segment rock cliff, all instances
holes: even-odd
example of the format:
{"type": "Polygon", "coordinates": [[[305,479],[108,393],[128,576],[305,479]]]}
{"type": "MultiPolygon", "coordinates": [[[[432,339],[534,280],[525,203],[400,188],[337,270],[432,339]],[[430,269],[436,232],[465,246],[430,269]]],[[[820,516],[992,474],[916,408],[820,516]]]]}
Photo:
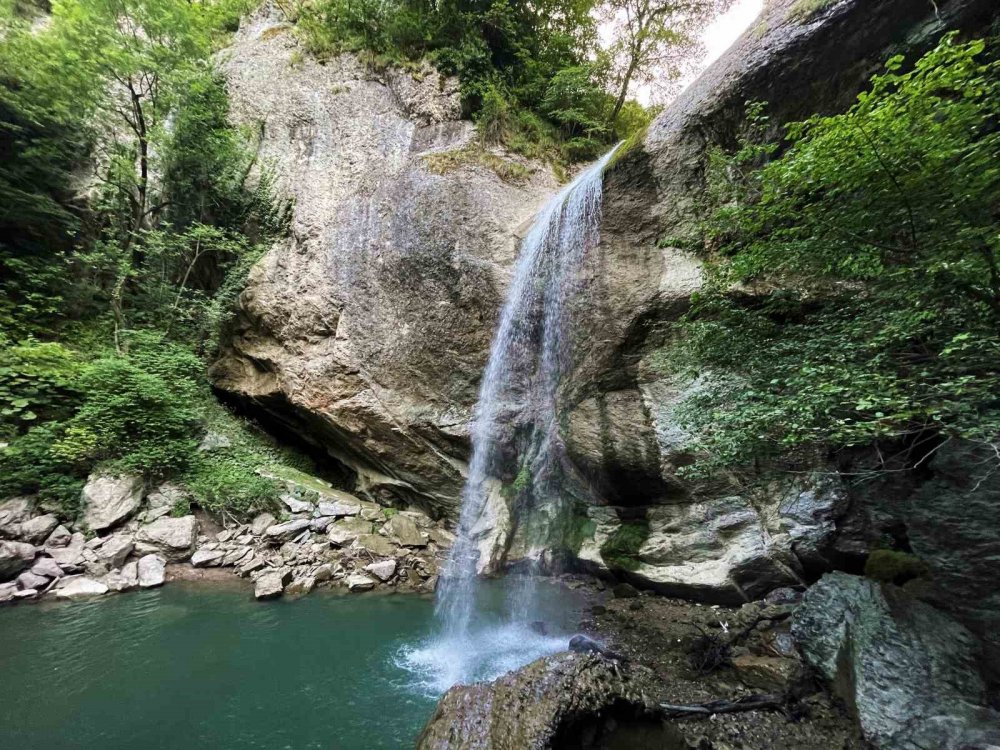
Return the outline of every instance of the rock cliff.
{"type": "Polygon", "coordinates": [[[321,64],[302,52],[289,26],[266,12],[246,21],[221,63],[228,80],[234,119],[260,130],[260,166],[273,174],[279,193],[294,200],[290,238],[273,248],[253,271],[240,301],[239,321],[211,374],[218,389],[243,402],[276,429],[297,435],[324,451],[357,492],[387,504],[419,506],[438,516],[453,513],[461,487],[468,451],[467,425],[506,282],[516,254],[518,232],[556,187],[556,181],[543,166],[480,148],[471,123],[461,119],[457,83],[426,66],[413,71],[377,70],[348,54],[321,64]]]}
{"type": "MultiPolygon", "coordinates": [[[[272,170],[282,191],[295,199],[292,234],[258,264],[241,299],[239,323],[213,372],[215,383],[275,427],[314,443],[343,471],[352,490],[384,503],[415,504],[440,517],[454,513],[469,452],[467,425],[521,233],[557,185],[548,170],[500,152],[482,151],[460,109],[456,84],[430,69],[376,72],[348,55],[322,65],[304,55],[280,19],[261,16],[244,25],[225,63],[236,118],[261,127],[261,164],[272,170]]],[[[699,263],[672,240],[692,233],[708,146],[733,144],[748,100],[767,100],[773,124],[845,107],[890,54],[925,50],[949,28],[981,33],[997,16],[993,0],[887,0],[874,6],[861,0],[773,0],[740,40],[657,118],[643,139],[617,158],[606,174],[601,244],[586,262],[577,306],[574,369],[561,394],[566,490],[582,509],[567,546],[579,563],[668,593],[727,603],[761,596],[772,588],[814,578],[831,567],[859,567],[878,535],[919,517],[912,541],[951,590],[981,591],[970,557],[981,553],[987,537],[969,530],[955,531],[980,540],[966,553],[936,549],[923,532],[930,486],[961,493],[959,471],[932,464],[927,475],[877,496],[818,474],[753,492],[687,487],[675,474],[687,459],[672,409],[689,389],[715,387],[709,378],[677,383],[660,364],[669,342],[669,328],[700,284],[699,263]]],[[[519,549],[516,522],[507,519],[491,538],[490,561],[519,549]]],[[[982,605],[960,607],[970,628],[985,633],[994,626],[997,609],[987,596],[982,605]]],[[[516,485],[517,462],[496,467],[498,504],[516,485]]],[[[996,530],[996,521],[978,512],[974,523],[996,530]]]]}

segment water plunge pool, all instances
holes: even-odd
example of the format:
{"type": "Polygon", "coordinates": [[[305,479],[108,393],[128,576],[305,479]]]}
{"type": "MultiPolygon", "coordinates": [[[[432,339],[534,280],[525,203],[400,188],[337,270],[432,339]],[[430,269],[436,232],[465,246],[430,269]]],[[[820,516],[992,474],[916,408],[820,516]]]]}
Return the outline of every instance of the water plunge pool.
{"type": "Polygon", "coordinates": [[[523,627],[502,625],[506,596],[502,583],[486,587],[492,594],[474,638],[462,645],[436,641],[432,598],[413,595],[344,595],[319,591],[300,601],[255,602],[243,586],[174,582],[164,588],[87,601],[0,608],[0,747],[21,750],[244,750],[351,750],[411,748],[446,684],[461,676],[490,677],[544,654],[564,649],[581,610],[583,597],[558,585],[545,583],[549,637],[523,627]]]}

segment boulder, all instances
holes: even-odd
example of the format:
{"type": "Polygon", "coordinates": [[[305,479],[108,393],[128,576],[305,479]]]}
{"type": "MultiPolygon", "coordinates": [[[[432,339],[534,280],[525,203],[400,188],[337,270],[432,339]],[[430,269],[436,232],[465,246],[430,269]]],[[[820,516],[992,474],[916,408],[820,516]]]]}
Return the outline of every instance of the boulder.
{"type": "Polygon", "coordinates": [[[45,542],[45,548],[60,547],[65,547],[69,545],[72,539],[72,534],[64,525],[58,525],[51,533],[45,542]]]}
{"type": "Polygon", "coordinates": [[[111,528],[132,516],[138,509],[142,501],[143,489],[142,477],[129,476],[91,475],[82,492],[83,524],[92,531],[98,532],[111,528]]]}
{"type": "Polygon", "coordinates": [[[797,566],[787,535],[777,536],[769,534],[761,513],[743,497],[732,496],[708,501],[676,503],[647,508],[643,522],[621,520],[615,508],[589,507],[586,526],[591,532],[584,539],[576,556],[588,567],[597,571],[610,570],[634,583],[667,595],[732,605],[762,596],[774,588],[799,583],[794,570],[797,566]],[[615,543],[616,538],[628,538],[632,542],[623,548],[615,543]]]}
{"type": "Polygon", "coordinates": [[[51,579],[63,577],[66,574],[54,559],[47,557],[41,557],[36,560],[31,568],[31,572],[39,576],[43,576],[51,579]]]}
{"type": "Polygon", "coordinates": [[[210,431],[206,433],[197,449],[202,452],[209,452],[232,447],[232,443],[229,437],[220,433],[210,431]]]}
{"type": "Polygon", "coordinates": [[[455,535],[447,530],[437,527],[433,527],[428,530],[428,533],[430,540],[442,548],[449,548],[455,542],[455,535]]]}
{"type": "Polygon", "coordinates": [[[58,518],[52,514],[46,514],[28,519],[20,523],[20,537],[25,541],[34,544],[42,543],[59,525],[58,518]]]}
{"type": "Polygon", "coordinates": [[[310,522],[310,530],[316,533],[325,533],[327,529],[336,519],[332,516],[320,516],[318,517],[314,517],[310,522]]]}
{"type": "Polygon", "coordinates": [[[807,591],[793,618],[792,633],[807,663],[831,683],[832,689],[854,713],[866,738],[882,750],[973,747],[1000,743],[1000,715],[983,705],[984,683],[979,671],[980,646],[970,632],[946,615],[893,586],[842,573],[829,573],[807,591]]]}
{"type": "Polygon", "coordinates": [[[18,524],[29,519],[34,508],[34,500],[29,497],[15,497],[6,500],[0,504],[0,527],[3,527],[18,524]]]}
{"type": "Polygon", "coordinates": [[[251,556],[240,562],[237,572],[240,576],[245,577],[265,567],[266,564],[264,560],[252,554],[251,556]]]}
{"type": "Polygon", "coordinates": [[[136,550],[141,553],[161,553],[169,562],[180,562],[188,559],[193,553],[198,533],[198,522],[194,515],[188,515],[180,518],[168,517],[161,518],[141,528],[136,536],[136,550]]]}
{"type": "Polygon", "coordinates": [[[147,495],[146,503],[148,511],[156,512],[163,511],[169,512],[175,507],[189,500],[190,494],[188,491],[181,487],[172,483],[167,482],[162,484],[147,495]]]}
{"type": "Polygon", "coordinates": [[[286,569],[279,570],[269,570],[261,574],[255,581],[255,589],[254,594],[256,599],[260,600],[273,599],[281,596],[286,586],[292,579],[292,572],[286,569]]]}
{"type": "Polygon", "coordinates": [[[252,555],[253,549],[248,546],[240,546],[234,548],[226,553],[219,563],[219,565],[225,567],[237,565],[248,559],[252,555]]]}
{"type": "Polygon", "coordinates": [[[264,535],[268,528],[276,524],[277,519],[270,513],[264,512],[255,517],[251,525],[251,533],[255,536],[260,536],[264,535]]]}
{"type": "Polygon", "coordinates": [[[316,513],[322,516],[329,516],[337,518],[360,515],[362,508],[360,501],[356,501],[352,502],[347,500],[329,501],[325,501],[321,500],[317,506],[316,513]]]}
{"type": "Polygon", "coordinates": [[[98,559],[104,562],[111,568],[121,568],[135,547],[133,539],[129,534],[123,533],[108,536],[97,550],[97,555],[98,559]]]}
{"type": "Polygon", "coordinates": [[[365,534],[357,537],[353,542],[352,547],[358,549],[363,549],[376,556],[381,557],[386,557],[393,556],[397,548],[386,538],[376,534],[365,534]]]}
{"type": "Polygon", "coordinates": [[[190,560],[193,567],[215,567],[221,565],[222,559],[226,556],[226,552],[222,550],[216,550],[200,549],[195,551],[190,560]]]}
{"type": "Polygon", "coordinates": [[[47,547],[44,551],[67,573],[75,573],[82,570],[87,561],[84,556],[86,541],[85,537],[77,531],[71,535],[69,541],[65,546],[57,547],[47,547]]]}
{"type": "Polygon", "coordinates": [[[123,581],[125,588],[134,588],[139,585],[138,570],[138,563],[134,561],[128,563],[123,566],[119,574],[122,581],[123,581]]]}
{"type": "Polygon", "coordinates": [[[31,566],[35,557],[36,549],[33,545],[20,542],[0,540],[0,581],[9,580],[31,566]]]}
{"type": "Polygon", "coordinates": [[[314,580],[318,583],[329,581],[333,578],[334,569],[332,564],[326,563],[319,566],[314,573],[314,580]]]}
{"type": "Polygon", "coordinates": [[[142,588],[149,588],[161,586],[165,581],[165,575],[166,559],[160,555],[156,554],[147,554],[138,560],[137,565],[137,575],[138,585],[142,588]]]}
{"type": "Polygon", "coordinates": [[[282,502],[289,510],[292,514],[305,513],[312,513],[315,509],[314,503],[305,501],[288,494],[284,494],[280,498],[282,502]]]}
{"type": "Polygon", "coordinates": [[[107,586],[109,590],[118,593],[127,591],[137,586],[137,582],[130,582],[123,576],[121,571],[116,570],[108,573],[101,578],[100,582],[107,586]]]}
{"type": "Polygon", "coordinates": [[[737,677],[746,687],[762,692],[781,694],[786,691],[803,676],[803,668],[799,659],[745,654],[741,654],[731,658],[731,666],[737,677]]]}
{"type": "Polygon", "coordinates": [[[409,516],[398,512],[383,527],[382,532],[397,542],[400,546],[413,547],[426,547],[428,542],[428,537],[421,533],[413,519],[409,516]]]}
{"type": "Polygon", "coordinates": [[[375,580],[362,574],[355,573],[348,576],[345,581],[347,586],[350,591],[365,591],[373,589],[376,584],[375,580]]]}
{"type": "Polygon", "coordinates": [[[372,534],[374,525],[370,522],[359,518],[353,518],[349,517],[341,519],[330,525],[327,529],[327,537],[332,544],[342,547],[350,544],[356,540],[359,536],[372,534]]]}
{"type": "Polygon", "coordinates": [[[70,599],[87,598],[104,595],[110,590],[104,583],[82,576],[73,576],[75,577],[65,578],[55,590],[56,597],[64,599],[70,599]]]}
{"type": "Polygon", "coordinates": [[[38,575],[30,571],[24,571],[16,579],[17,585],[22,589],[35,589],[39,590],[48,585],[50,579],[44,576],[38,575]]]}
{"type": "Polygon", "coordinates": [[[285,587],[283,595],[296,598],[308,595],[314,588],[316,580],[312,577],[299,578],[294,580],[285,587]]]}
{"type": "Polygon", "coordinates": [[[268,527],[265,533],[266,537],[271,541],[275,543],[281,543],[292,540],[302,532],[309,529],[311,522],[307,519],[296,519],[268,527]]]}
{"type": "Polygon", "coordinates": [[[1000,475],[992,445],[952,439],[935,453],[928,467],[933,474],[898,510],[898,521],[905,525],[912,552],[930,568],[929,583],[918,596],[934,605],[945,609],[986,642],[987,656],[994,674],[1000,677],[1000,588],[997,584],[997,573],[1000,557],[1000,475]]]}
{"type": "Polygon", "coordinates": [[[370,573],[383,582],[386,582],[395,575],[397,565],[395,560],[386,560],[369,564],[363,569],[367,572],[370,573]]]}
{"type": "Polygon", "coordinates": [[[8,583],[0,583],[0,603],[5,603],[14,600],[16,594],[19,589],[15,582],[8,583]]]}
{"type": "Polygon", "coordinates": [[[555,748],[594,750],[601,748],[657,748],[661,750],[687,750],[688,745],[678,731],[663,720],[652,697],[659,692],[654,674],[642,668],[624,665],[595,654],[564,653],[541,659],[491,682],[454,686],[444,696],[417,741],[417,750],[517,750],[555,748]]]}

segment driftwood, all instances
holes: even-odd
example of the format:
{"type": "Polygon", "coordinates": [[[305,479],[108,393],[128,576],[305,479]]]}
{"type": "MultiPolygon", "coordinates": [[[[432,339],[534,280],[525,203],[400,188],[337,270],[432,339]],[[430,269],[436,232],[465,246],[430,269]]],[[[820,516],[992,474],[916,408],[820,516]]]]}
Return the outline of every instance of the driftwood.
{"type": "Polygon", "coordinates": [[[661,703],[660,708],[664,711],[666,718],[689,718],[694,719],[707,718],[715,714],[719,714],[766,710],[785,711],[785,701],[782,696],[770,694],[761,694],[748,696],[735,700],[717,700],[699,704],[675,704],[661,703]]]}

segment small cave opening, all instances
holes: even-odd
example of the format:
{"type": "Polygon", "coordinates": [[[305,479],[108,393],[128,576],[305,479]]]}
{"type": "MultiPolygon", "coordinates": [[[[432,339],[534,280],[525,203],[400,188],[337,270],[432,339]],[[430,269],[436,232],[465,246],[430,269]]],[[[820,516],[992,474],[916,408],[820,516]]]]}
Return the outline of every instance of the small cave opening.
{"type": "Polygon", "coordinates": [[[553,750],[686,750],[689,746],[678,729],[644,706],[620,697],[611,703],[596,710],[577,713],[565,717],[558,727],[550,745],[553,750]]]}
{"type": "Polygon", "coordinates": [[[219,389],[212,388],[214,393],[220,402],[236,415],[247,420],[265,433],[281,446],[287,447],[309,459],[313,475],[344,491],[354,491],[357,483],[357,475],[354,470],[330,454],[323,444],[313,437],[308,424],[284,398],[253,399],[219,389]]]}

